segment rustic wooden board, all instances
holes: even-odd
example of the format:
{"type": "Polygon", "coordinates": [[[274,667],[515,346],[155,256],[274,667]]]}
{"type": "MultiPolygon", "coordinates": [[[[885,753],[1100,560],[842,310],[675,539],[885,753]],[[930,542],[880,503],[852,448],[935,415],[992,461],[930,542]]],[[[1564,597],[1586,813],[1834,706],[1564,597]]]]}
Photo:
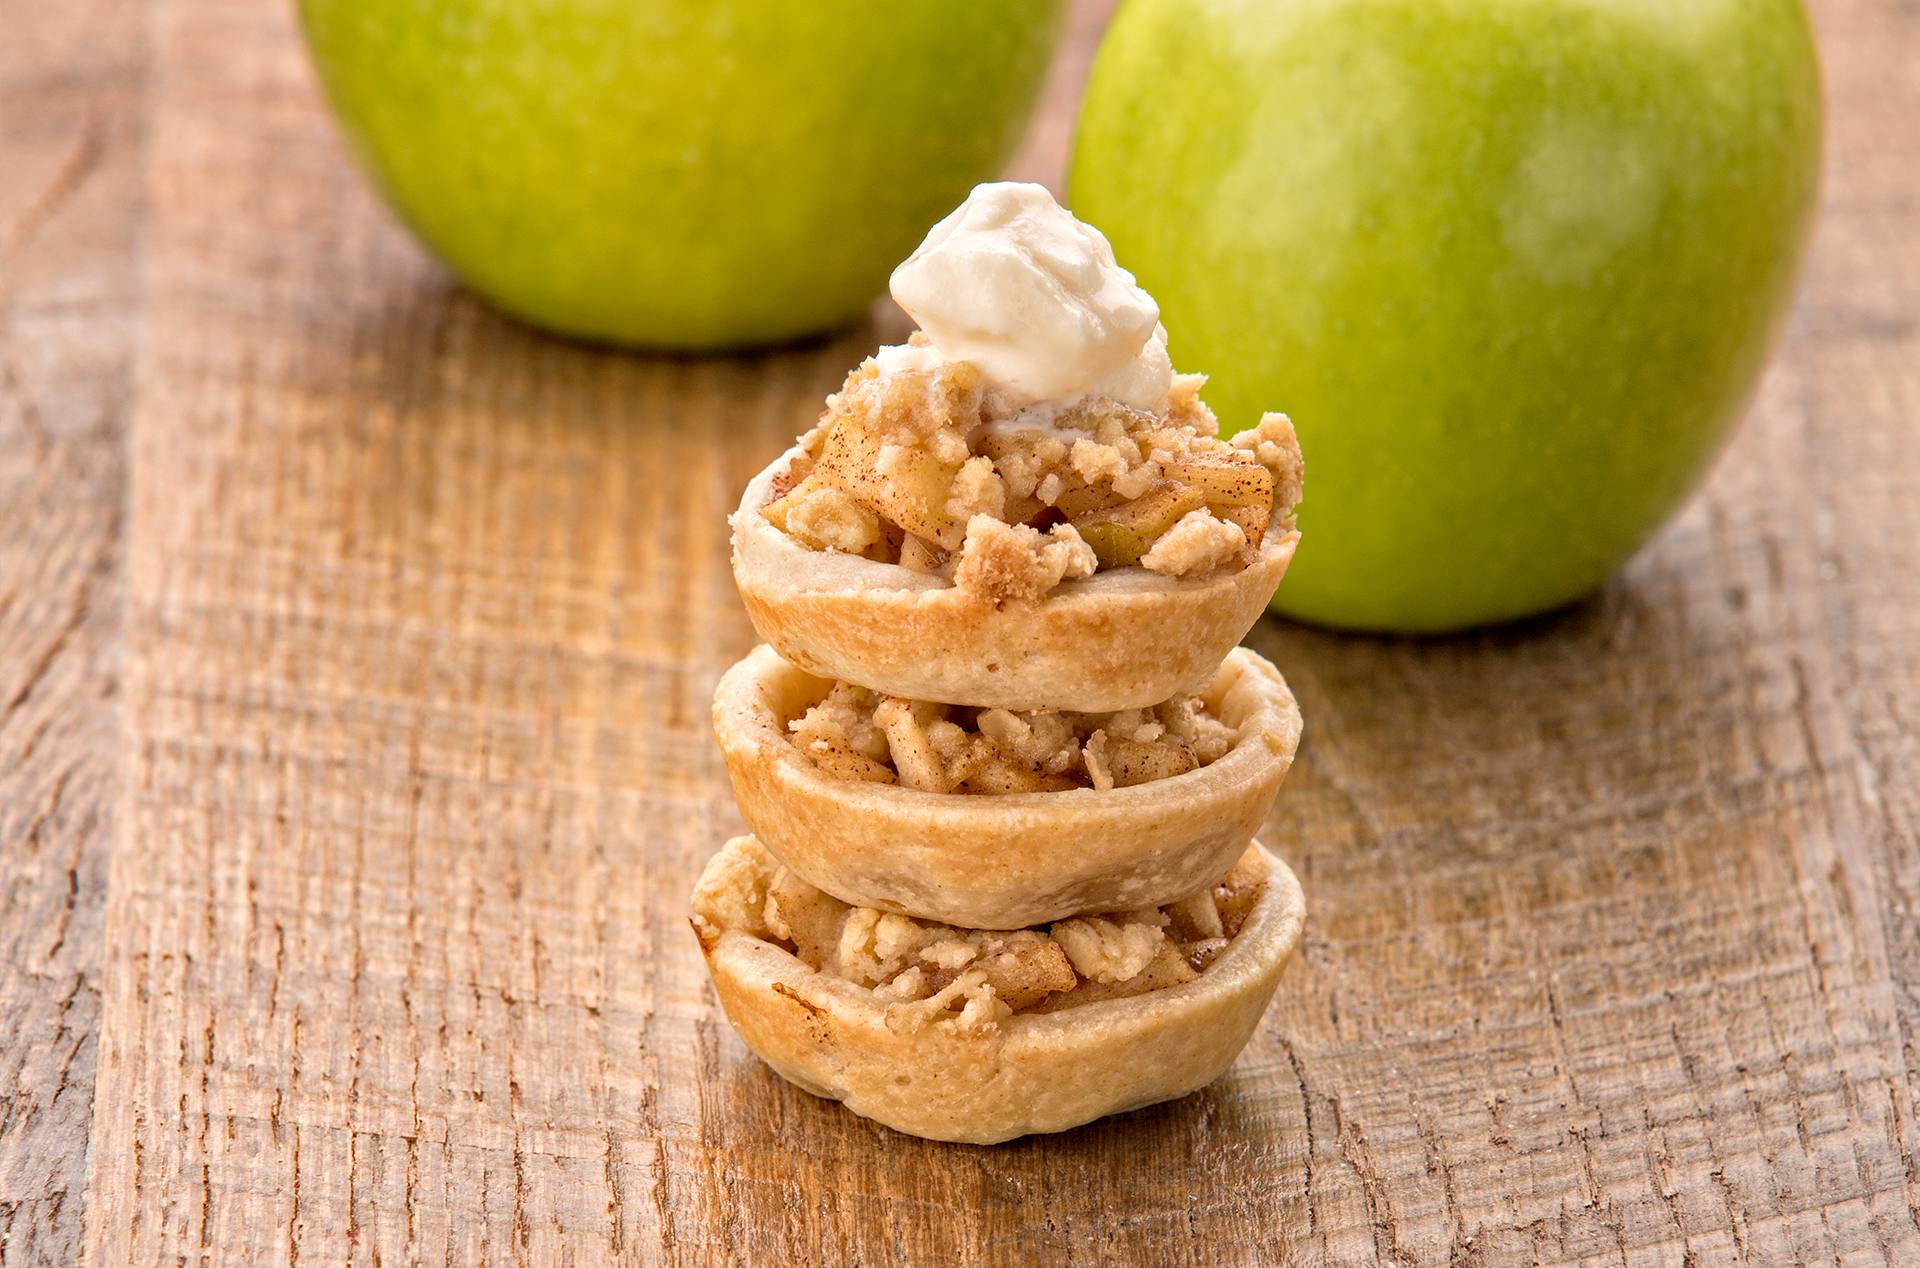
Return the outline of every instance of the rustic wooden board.
{"type": "Polygon", "coordinates": [[[124,0],[66,0],[56,5],[8,5],[0,13],[0,423],[0,1264],[72,1262],[80,1251],[87,1136],[92,1115],[99,963],[117,739],[113,697],[118,626],[117,570],[124,481],[123,447],[135,318],[135,260],[145,48],[139,6],[124,0]]]}
{"type": "Polygon", "coordinates": [[[1700,497],[1603,596],[1564,615],[1470,640],[1360,640],[1265,622],[1250,638],[1294,679],[1309,735],[1271,827],[1310,889],[1309,937],[1255,1043],[1225,1080],[1196,1096],[1061,1136],[981,1150],[894,1136],[786,1087],[752,1062],[714,1010],[682,912],[693,872],[737,824],[706,727],[706,693],[752,638],[730,586],[721,513],[881,330],[758,359],[672,362],[546,341],[489,313],[451,287],[372,202],[338,150],[281,7],[244,0],[166,0],[159,6],[126,572],[126,681],[87,1228],[92,1260],[686,1262],[1902,1264],[1920,1259],[1915,1091],[1920,1082],[1920,256],[1920,15],[1889,0],[1820,9],[1834,103],[1827,212],[1796,321],[1748,421],[1700,497]]]}

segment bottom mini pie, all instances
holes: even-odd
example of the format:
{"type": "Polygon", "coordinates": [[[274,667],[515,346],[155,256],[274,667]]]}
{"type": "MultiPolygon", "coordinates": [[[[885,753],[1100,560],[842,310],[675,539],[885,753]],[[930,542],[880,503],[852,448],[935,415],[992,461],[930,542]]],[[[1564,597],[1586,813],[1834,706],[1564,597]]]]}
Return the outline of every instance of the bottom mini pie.
{"type": "Polygon", "coordinates": [[[1165,907],[1076,917],[1038,930],[986,931],[958,929],[840,903],[794,875],[750,835],[731,840],[709,864],[694,891],[693,922],[723,1010],[748,1047],[790,1082],[904,1133],[939,1140],[986,1144],[1070,1127],[1193,1092],[1222,1074],[1247,1043],[1300,936],[1305,907],[1296,878],[1283,863],[1254,842],[1218,885],[1165,907]]]}

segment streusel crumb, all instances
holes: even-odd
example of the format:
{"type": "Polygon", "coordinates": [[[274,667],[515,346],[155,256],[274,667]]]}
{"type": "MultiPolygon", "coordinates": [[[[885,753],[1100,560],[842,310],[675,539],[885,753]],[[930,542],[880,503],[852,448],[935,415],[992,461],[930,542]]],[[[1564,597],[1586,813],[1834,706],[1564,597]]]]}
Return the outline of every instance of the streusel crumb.
{"type": "Polygon", "coordinates": [[[1137,911],[1082,915],[1041,928],[1000,931],[969,930],[843,903],[794,874],[753,839],[728,846],[739,855],[729,866],[704,875],[692,898],[695,921],[715,930],[737,929],[777,944],[815,969],[869,989],[887,1005],[886,1024],[897,1033],[917,1031],[937,1020],[951,1021],[964,1033],[988,1034],[1014,1014],[1051,1012],[1101,1000],[1135,996],[1196,980],[1236,937],[1260,894],[1261,879],[1243,862],[1212,888],[1178,902],[1137,911]]]}
{"type": "MultiPolygon", "coordinates": [[[[1290,531],[1302,490],[1302,463],[1293,425],[1282,415],[1268,414],[1257,427],[1222,442],[1216,418],[1198,396],[1204,375],[1175,375],[1163,410],[1141,410],[1100,396],[1016,408],[970,364],[956,360],[884,373],[872,358],[851,373],[814,430],[801,438],[802,454],[765,516],[806,548],[856,554],[947,579],[957,588],[993,605],[1038,600],[1060,583],[1110,568],[1136,566],[1171,577],[1204,577],[1243,566],[1254,558],[1269,530],[1290,531]]],[[[909,344],[926,346],[917,331],[909,344]]]]}
{"type": "Polygon", "coordinates": [[[1178,696],[1155,707],[1100,714],[1044,710],[973,709],[891,697],[841,681],[821,701],[787,725],[793,742],[822,772],[834,778],[894,783],[928,792],[997,794],[1125,787],[1182,774],[1210,764],[1230,749],[1235,733],[1209,711],[1202,696],[1178,696]]]}

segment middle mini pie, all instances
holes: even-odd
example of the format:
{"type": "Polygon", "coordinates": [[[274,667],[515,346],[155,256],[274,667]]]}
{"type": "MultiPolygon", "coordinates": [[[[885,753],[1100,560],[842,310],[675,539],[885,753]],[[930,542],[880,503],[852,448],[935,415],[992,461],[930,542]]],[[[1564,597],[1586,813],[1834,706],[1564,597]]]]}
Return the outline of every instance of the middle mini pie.
{"type": "MultiPolygon", "coordinates": [[[[884,744],[894,762],[864,757],[866,778],[849,778],[830,752],[810,757],[793,726],[830,695],[834,683],[805,673],[764,645],[724,675],[714,700],[714,721],[742,816],[755,835],[806,881],[855,905],[973,928],[1016,929],[1090,911],[1131,910],[1185,898],[1226,872],[1261,826],[1293,758],[1301,728],[1299,710],[1278,671],[1251,650],[1234,649],[1193,704],[1220,753],[1196,768],[1123,786],[1129,780],[1157,773],[1141,739],[1117,735],[1082,745],[1081,762],[1119,767],[1135,753],[1134,771],[1100,781],[1110,786],[995,794],[900,787],[897,766],[939,762],[940,753],[920,751],[930,730],[905,702],[875,712],[889,724],[884,744]]],[[[1027,718],[972,718],[981,732],[1032,727],[1027,718]]],[[[1165,726],[1150,710],[1145,713],[1141,735],[1165,726]]],[[[987,747],[968,737],[958,764],[987,747]]],[[[1054,730],[1071,737],[1068,722],[1056,719],[1054,730]]]]}

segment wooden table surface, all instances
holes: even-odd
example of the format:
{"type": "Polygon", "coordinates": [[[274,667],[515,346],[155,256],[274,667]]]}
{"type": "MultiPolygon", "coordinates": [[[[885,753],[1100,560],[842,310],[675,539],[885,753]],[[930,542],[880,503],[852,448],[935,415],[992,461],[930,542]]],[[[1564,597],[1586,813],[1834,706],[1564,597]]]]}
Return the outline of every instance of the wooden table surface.
{"type": "MultiPolygon", "coordinates": [[[[0,1226],[0,1263],[487,1262],[689,1264],[1920,1264],[1920,138],[1920,10],[1906,0],[1818,0],[1831,106],[1823,217],[1784,346],[1705,488],[1603,594],[1559,616],[1439,642],[1346,637],[1264,620],[1247,639],[1291,677],[1308,735],[1268,829],[1309,890],[1307,937],[1250,1049],[1205,1092],[1063,1135],[983,1150],[901,1138],[785,1086],[751,1059],[715,1009],[683,911],[698,866],[738,825],[706,719],[714,680],[753,641],[728,571],[723,510],[855,361],[891,332],[885,319],[808,348],[737,360],[652,360],[556,343],[496,316],[454,287],[381,210],[344,158],[280,0],[7,0],[0,8],[0,1226]]],[[[1020,170],[1057,175],[1072,92],[1069,64],[1020,170]]],[[[1065,60],[1084,64],[1108,0],[1081,7],[1065,60]]]]}

